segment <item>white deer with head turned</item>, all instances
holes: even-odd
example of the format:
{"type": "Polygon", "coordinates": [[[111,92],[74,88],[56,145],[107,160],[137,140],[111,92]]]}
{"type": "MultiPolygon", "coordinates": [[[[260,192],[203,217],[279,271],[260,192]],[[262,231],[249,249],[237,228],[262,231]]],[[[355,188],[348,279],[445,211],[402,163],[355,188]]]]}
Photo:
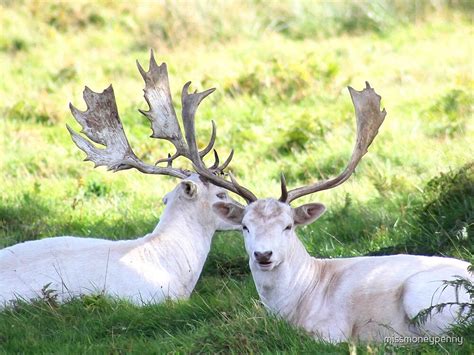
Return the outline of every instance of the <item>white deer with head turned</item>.
{"type": "Polygon", "coordinates": [[[144,91],[150,110],[144,113],[151,121],[153,132],[152,137],[166,139],[172,142],[177,150],[176,154],[158,162],[167,162],[166,168],[147,164],[140,160],[131,149],[119,118],[113,90],[111,86],[102,93],[95,93],[86,87],[83,94],[88,109],[82,113],[71,105],[71,112],[83,128],[82,132],[92,141],[106,147],[100,149],[68,127],[74,141],[78,147],[88,154],[86,159],[115,171],[133,168],[145,173],[174,176],[183,179],[163,200],[166,206],[159,223],[153,232],[139,239],[116,241],[101,239],[70,237],[58,237],[22,243],[0,250],[0,305],[19,298],[26,300],[41,297],[45,287],[56,292],[61,301],[77,295],[100,293],[125,298],[137,304],[189,297],[199,277],[210,249],[212,237],[216,230],[235,229],[212,212],[212,204],[219,201],[235,202],[228,195],[226,190],[191,172],[172,167],[172,161],[181,155],[212,175],[221,174],[230,162],[232,155],[220,166],[217,152],[214,165],[207,169],[201,159],[212,149],[215,139],[215,127],[214,122],[210,144],[200,152],[197,147],[194,128],[194,115],[198,105],[213,89],[200,93],[187,94],[189,83],[184,86],[182,94],[183,106],[182,118],[185,131],[185,140],[181,132],[171,100],[166,65],[157,66],[152,53],[148,73],[138,66],[146,84],[144,91]]]}
{"type": "MultiPolygon", "coordinates": [[[[254,194],[240,186],[233,178],[233,184],[249,204],[245,207],[229,202],[219,202],[213,206],[217,214],[228,221],[242,227],[251,270],[256,287],[263,304],[272,312],[305,329],[315,336],[333,342],[346,341],[352,339],[381,341],[386,336],[406,336],[413,337],[425,334],[440,334],[457,321],[459,309],[455,306],[447,307],[438,313],[434,312],[422,326],[414,326],[411,321],[420,311],[433,305],[448,302],[469,302],[467,291],[461,288],[444,287],[443,280],[452,280],[457,276],[473,279],[468,270],[469,263],[451,258],[404,255],[331,259],[318,259],[310,256],[296,234],[295,229],[299,226],[312,223],[324,213],[325,207],[319,203],[309,203],[296,208],[291,207],[290,203],[300,197],[337,186],[349,178],[376,135],[386,115],[385,110],[380,111],[380,98],[367,82],[367,87],[361,92],[349,88],[357,119],[357,140],[352,157],[344,172],[335,178],[288,191],[283,175],[281,180],[282,196],[278,199],[257,199],[254,194]]],[[[225,187],[217,176],[210,180],[215,184],[225,187]]],[[[200,174],[210,176],[203,170],[200,174]]]]}

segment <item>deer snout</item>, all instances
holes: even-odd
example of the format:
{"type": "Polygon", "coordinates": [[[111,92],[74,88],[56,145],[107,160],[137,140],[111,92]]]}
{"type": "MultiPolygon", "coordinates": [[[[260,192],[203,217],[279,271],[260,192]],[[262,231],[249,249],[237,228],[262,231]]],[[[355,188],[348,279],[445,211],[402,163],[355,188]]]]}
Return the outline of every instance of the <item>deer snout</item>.
{"type": "Polygon", "coordinates": [[[255,251],[254,254],[255,258],[258,263],[267,263],[269,262],[272,255],[273,254],[272,251],[259,252],[255,251]]]}

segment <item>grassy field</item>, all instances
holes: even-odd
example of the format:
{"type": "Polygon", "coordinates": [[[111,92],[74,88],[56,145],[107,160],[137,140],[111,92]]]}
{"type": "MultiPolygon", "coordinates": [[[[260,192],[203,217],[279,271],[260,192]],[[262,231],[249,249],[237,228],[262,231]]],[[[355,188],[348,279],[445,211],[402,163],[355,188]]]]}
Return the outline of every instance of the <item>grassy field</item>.
{"type": "MultiPolygon", "coordinates": [[[[331,257],[404,253],[450,256],[474,261],[474,128],[473,7],[471,1],[343,1],[339,2],[293,1],[193,1],[146,3],[99,1],[52,2],[0,0],[0,248],[24,241],[60,235],[122,239],[145,235],[155,226],[163,208],[160,198],[178,182],[167,177],[146,176],[132,170],[113,174],[81,161],[85,156],[73,145],[64,124],[78,128],[68,109],[68,101],[83,109],[82,91],[85,84],[99,92],[113,82],[120,114],[132,146],[141,158],[151,162],[171,151],[171,146],[147,137],[151,134],[147,120],[136,111],[147,106],[142,97],[143,82],[135,66],[135,59],[146,65],[151,47],[158,61],[167,61],[176,107],[180,106],[179,93],[184,82],[192,80],[194,89],[218,88],[199,109],[197,125],[201,146],[207,141],[212,118],[218,125],[218,149],[224,155],[234,146],[236,153],[231,170],[259,196],[279,196],[279,172],[284,171],[291,187],[339,173],[348,159],[354,142],[355,118],[346,85],[361,89],[367,79],[380,95],[389,115],[357,172],[344,186],[302,200],[325,202],[329,210],[316,224],[300,229],[299,235],[312,255],[331,257]]],[[[189,301],[140,307],[102,297],[85,297],[60,306],[50,299],[0,312],[0,352],[13,353],[234,352],[345,353],[356,351],[381,354],[387,352],[474,353],[474,328],[468,325],[452,331],[464,337],[464,345],[448,344],[393,348],[389,345],[360,344],[355,347],[348,344],[332,345],[318,342],[283,321],[268,316],[257,298],[240,233],[218,233],[195,293],[189,301]]]]}

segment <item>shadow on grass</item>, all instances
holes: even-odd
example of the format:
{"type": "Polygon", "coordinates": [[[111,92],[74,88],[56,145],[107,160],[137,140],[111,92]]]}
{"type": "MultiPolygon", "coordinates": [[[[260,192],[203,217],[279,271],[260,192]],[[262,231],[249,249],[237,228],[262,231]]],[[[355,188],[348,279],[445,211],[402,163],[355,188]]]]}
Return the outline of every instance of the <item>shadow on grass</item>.
{"type": "Polygon", "coordinates": [[[47,233],[47,228],[42,221],[46,216],[50,216],[51,213],[48,207],[39,200],[33,198],[28,194],[24,194],[21,199],[20,203],[16,201],[0,199],[0,233],[3,237],[0,241],[0,247],[2,247],[20,242],[37,239],[37,236],[47,233]]]}
{"type": "Polygon", "coordinates": [[[248,261],[248,256],[245,250],[243,238],[241,232],[219,232],[214,236],[211,250],[204,267],[202,275],[205,276],[211,276],[230,277],[238,279],[248,276],[250,272],[248,261]]]}
{"type": "Polygon", "coordinates": [[[106,211],[101,211],[93,215],[82,213],[56,201],[41,198],[36,195],[26,193],[19,197],[10,199],[0,198],[0,248],[21,242],[49,237],[71,235],[69,236],[91,237],[113,239],[131,239],[143,236],[152,231],[158,221],[144,217],[137,219],[137,215],[122,217],[115,213],[110,217],[106,211]]]}
{"type": "Polygon", "coordinates": [[[396,245],[380,249],[368,255],[382,255],[400,253],[407,253],[427,255],[461,255],[474,253],[474,161],[467,164],[458,170],[437,176],[428,182],[421,197],[421,203],[408,213],[406,218],[401,227],[402,242],[396,245]]]}

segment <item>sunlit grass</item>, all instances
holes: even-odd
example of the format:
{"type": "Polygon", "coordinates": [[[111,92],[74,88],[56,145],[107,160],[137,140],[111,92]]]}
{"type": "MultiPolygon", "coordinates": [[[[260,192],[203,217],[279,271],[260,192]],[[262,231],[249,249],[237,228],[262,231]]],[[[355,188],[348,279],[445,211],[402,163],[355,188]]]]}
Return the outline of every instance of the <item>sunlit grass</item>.
{"type": "MultiPolygon", "coordinates": [[[[68,110],[68,101],[84,110],[82,91],[85,84],[99,92],[113,82],[119,111],[131,144],[138,155],[150,163],[172,151],[171,145],[150,138],[149,122],[136,111],[147,106],[142,97],[143,84],[134,62],[136,58],[146,67],[151,47],[158,61],[167,61],[174,101],[179,109],[181,86],[190,79],[197,90],[216,86],[217,91],[202,103],[196,118],[200,145],[205,145],[213,118],[218,125],[217,149],[224,155],[234,148],[233,173],[259,196],[279,196],[279,172],[284,171],[291,187],[337,174],[347,162],[354,142],[355,120],[346,85],[360,90],[367,79],[380,95],[389,115],[354,176],[341,187],[301,200],[325,202],[329,211],[319,222],[298,232],[311,254],[332,257],[405,252],[448,255],[473,261],[473,180],[471,163],[474,155],[473,89],[471,1],[292,2],[205,2],[119,3],[80,1],[60,5],[36,1],[0,3],[0,248],[27,240],[64,234],[119,239],[141,236],[153,229],[163,208],[161,198],[177,181],[128,171],[112,174],[82,161],[84,154],[73,145],[64,124],[78,127],[68,110]]],[[[238,233],[218,234],[196,292],[189,302],[137,308],[123,302],[99,298],[87,298],[51,309],[47,304],[19,305],[16,309],[0,313],[0,349],[4,351],[75,352],[135,351],[228,352],[348,352],[347,344],[336,346],[319,343],[285,323],[266,315],[253,286],[241,237],[238,233]]],[[[392,348],[360,345],[360,351],[391,352],[392,348]]],[[[469,330],[460,331],[466,338],[462,351],[473,351],[469,330]]],[[[426,346],[428,353],[441,349],[435,346],[426,346]]]]}

